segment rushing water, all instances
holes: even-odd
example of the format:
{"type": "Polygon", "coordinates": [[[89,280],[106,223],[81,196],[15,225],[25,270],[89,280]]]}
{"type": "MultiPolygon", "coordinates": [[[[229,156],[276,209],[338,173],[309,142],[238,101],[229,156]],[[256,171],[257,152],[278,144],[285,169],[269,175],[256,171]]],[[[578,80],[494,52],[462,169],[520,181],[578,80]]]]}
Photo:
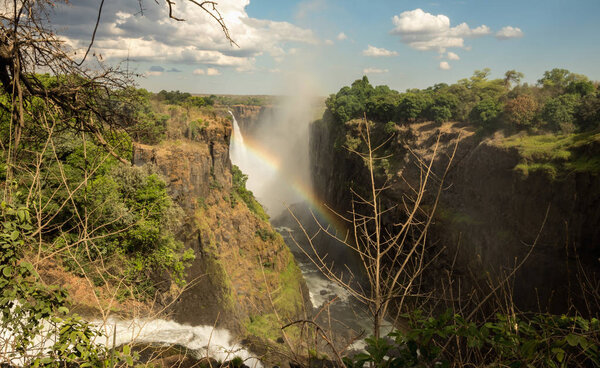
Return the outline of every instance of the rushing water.
{"type": "MultiPolygon", "coordinates": [[[[180,324],[176,322],[159,319],[142,319],[124,320],[110,319],[106,321],[94,321],[90,323],[103,334],[95,339],[94,343],[110,347],[116,347],[130,343],[146,343],[169,346],[174,345],[179,345],[188,349],[194,358],[210,357],[222,361],[230,360],[235,357],[243,358],[246,365],[252,368],[263,368],[261,362],[234,340],[228,331],[224,329],[217,329],[212,326],[192,326],[180,324]]],[[[31,356],[48,351],[57,340],[57,336],[48,323],[43,323],[42,333],[34,337],[27,355],[31,356]]],[[[0,340],[5,342],[9,347],[12,337],[9,331],[0,330],[0,340]]],[[[26,361],[22,358],[10,359],[11,364],[22,367],[26,361]]]]}
{"type": "Polygon", "coordinates": [[[212,326],[194,326],[184,325],[171,321],[158,319],[150,320],[138,319],[134,320],[110,320],[106,322],[94,322],[104,333],[106,339],[97,342],[109,346],[118,346],[132,342],[141,343],[156,343],[168,345],[178,345],[183,346],[192,351],[196,358],[209,357],[222,361],[230,360],[234,357],[239,357],[245,360],[245,364],[251,367],[261,368],[262,364],[248,351],[233,340],[229,332],[224,329],[217,329],[212,326]]]}

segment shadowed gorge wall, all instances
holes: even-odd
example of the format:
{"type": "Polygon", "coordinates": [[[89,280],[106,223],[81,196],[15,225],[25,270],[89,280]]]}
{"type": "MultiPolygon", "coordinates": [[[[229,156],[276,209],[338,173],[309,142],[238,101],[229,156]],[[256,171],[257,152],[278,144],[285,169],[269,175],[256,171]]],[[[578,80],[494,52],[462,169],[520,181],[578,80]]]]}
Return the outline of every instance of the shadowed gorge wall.
{"type": "MultiPolygon", "coordinates": [[[[440,144],[433,170],[437,178],[441,177],[454,147],[458,143],[457,152],[447,177],[430,235],[431,252],[443,251],[432,265],[434,277],[430,282],[436,284],[456,257],[459,274],[474,283],[485,283],[488,274],[499,276],[507,273],[526,256],[539,233],[539,238],[530,256],[518,273],[514,285],[514,302],[521,308],[536,310],[548,304],[551,311],[564,312],[569,300],[583,306],[582,294],[578,291],[564,286],[576,283],[575,275],[580,263],[591,278],[599,272],[600,210],[600,177],[591,172],[574,172],[563,178],[553,178],[541,171],[530,172],[527,176],[515,168],[522,159],[517,149],[507,147],[503,136],[498,134],[484,139],[475,133],[474,128],[456,123],[439,124],[428,122],[397,127],[393,137],[394,155],[390,159],[388,182],[390,188],[385,192],[383,200],[389,207],[403,202],[402,198],[418,185],[421,175],[417,162],[430,162],[438,134],[440,134],[440,144]],[[544,220],[547,209],[548,215],[544,225],[544,220]]],[[[361,161],[340,146],[340,140],[347,132],[348,124],[340,126],[326,113],[323,119],[311,125],[311,162],[315,191],[342,214],[350,208],[350,187],[357,188],[364,186],[367,173],[361,161]]],[[[385,215],[384,220],[388,226],[402,219],[397,211],[385,215]]],[[[431,205],[434,197],[430,189],[425,205],[431,205]]],[[[597,145],[586,148],[599,150],[597,145]]]]}

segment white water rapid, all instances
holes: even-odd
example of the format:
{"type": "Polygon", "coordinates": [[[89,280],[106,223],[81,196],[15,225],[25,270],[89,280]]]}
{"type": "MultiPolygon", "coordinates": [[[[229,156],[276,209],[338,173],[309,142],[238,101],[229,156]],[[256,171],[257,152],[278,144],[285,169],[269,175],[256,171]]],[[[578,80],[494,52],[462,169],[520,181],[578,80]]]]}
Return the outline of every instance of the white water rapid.
{"type": "MultiPolygon", "coordinates": [[[[89,322],[103,335],[95,338],[94,343],[110,347],[118,347],[125,344],[134,343],[148,343],[168,346],[173,345],[180,345],[190,350],[194,358],[199,359],[206,357],[210,357],[223,362],[238,357],[242,358],[247,366],[254,368],[263,368],[262,363],[253,355],[239,344],[235,342],[229,331],[208,326],[192,326],[180,324],[176,322],[159,319],[140,319],[126,320],[110,319],[106,321],[95,321],[89,322]]],[[[32,357],[49,350],[59,337],[51,332],[54,331],[47,322],[42,322],[44,327],[40,334],[34,338],[26,356],[32,357]]],[[[12,337],[9,331],[0,330],[0,340],[5,342],[7,346],[11,346],[12,337]]],[[[20,355],[9,359],[11,364],[17,366],[25,366],[25,360],[20,355]]]]}
{"type": "Polygon", "coordinates": [[[244,360],[246,365],[252,368],[263,368],[261,362],[239,344],[233,341],[229,330],[213,328],[213,326],[195,326],[183,325],[176,322],[159,319],[149,320],[137,319],[133,320],[110,320],[106,322],[93,322],[106,336],[105,341],[101,340],[97,343],[113,346],[113,335],[115,338],[115,346],[121,345],[133,342],[140,343],[156,343],[168,345],[181,345],[192,351],[196,358],[210,357],[223,362],[238,356],[244,360]]]}

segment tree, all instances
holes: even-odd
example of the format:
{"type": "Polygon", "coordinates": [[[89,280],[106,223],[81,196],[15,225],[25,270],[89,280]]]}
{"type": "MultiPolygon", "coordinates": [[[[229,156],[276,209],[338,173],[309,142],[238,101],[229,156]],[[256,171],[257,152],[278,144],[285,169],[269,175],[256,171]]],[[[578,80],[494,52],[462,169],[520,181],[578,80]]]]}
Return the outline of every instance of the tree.
{"type": "Polygon", "coordinates": [[[407,92],[401,96],[399,105],[398,106],[398,115],[400,119],[407,121],[414,121],[429,107],[432,102],[430,96],[424,93],[414,92],[407,92]]]}
{"type": "Polygon", "coordinates": [[[533,96],[523,94],[507,101],[504,106],[504,111],[507,121],[519,127],[527,127],[532,125],[537,114],[538,110],[538,104],[536,100],[533,96]]]}
{"type": "Polygon", "coordinates": [[[576,123],[581,130],[593,129],[594,128],[600,126],[600,95],[596,94],[590,94],[584,97],[576,112],[576,123]]]}
{"type": "Polygon", "coordinates": [[[551,99],[547,101],[543,108],[542,117],[553,131],[560,131],[564,133],[572,133],[575,129],[575,113],[580,103],[580,99],[579,96],[572,94],[565,94],[551,99]]]}
{"type": "Polygon", "coordinates": [[[329,97],[326,101],[326,105],[329,110],[336,118],[339,123],[343,123],[359,116],[365,111],[367,103],[373,94],[374,90],[367,77],[363,75],[363,78],[357,80],[352,83],[351,87],[344,87],[336,94],[329,97]]]}
{"type": "Polygon", "coordinates": [[[515,70],[510,70],[505,73],[504,84],[507,89],[511,88],[511,87],[513,83],[517,85],[519,85],[522,78],[524,78],[524,74],[515,70]]]}
{"type": "Polygon", "coordinates": [[[391,228],[383,228],[381,218],[397,208],[393,205],[386,208],[382,200],[387,184],[378,185],[376,170],[379,161],[388,158],[379,156],[378,151],[385,145],[372,142],[370,123],[365,116],[360,126],[360,138],[366,148],[365,153],[349,148],[366,166],[368,178],[368,188],[363,192],[356,188],[350,188],[353,198],[348,217],[340,216],[351,225],[350,234],[345,236],[332,232],[329,228],[319,224],[319,232],[323,232],[358,254],[362,262],[362,270],[369,281],[366,290],[356,284],[353,275],[338,273],[327,260],[327,255],[320,254],[313,242],[314,236],[309,235],[296,216],[292,214],[302,229],[309,245],[307,249],[296,242],[296,244],[324,275],[344,288],[353,296],[366,305],[372,318],[373,328],[373,336],[378,339],[381,335],[381,327],[384,319],[393,307],[399,312],[403,311],[409,298],[416,296],[420,277],[425,267],[424,262],[427,234],[435,213],[444,181],[456,151],[455,147],[443,174],[436,177],[436,183],[429,185],[434,175],[432,170],[436,155],[440,137],[438,136],[430,162],[421,163],[421,179],[414,192],[405,194],[401,210],[403,220],[391,228]],[[428,206],[423,203],[429,190],[434,193],[428,206]]]}
{"type": "Polygon", "coordinates": [[[492,98],[488,98],[481,101],[474,106],[469,116],[470,120],[475,123],[486,126],[494,122],[499,115],[502,110],[502,104],[497,100],[492,98]]]}
{"type": "Polygon", "coordinates": [[[574,94],[578,94],[582,97],[592,94],[596,91],[596,88],[592,82],[588,80],[577,80],[568,84],[566,88],[566,93],[574,94]]]}
{"type": "Polygon", "coordinates": [[[545,71],[542,78],[538,80],[538,84],[544,88],[564,89],[570,81],[571,72],[567,69],[555,68],[549,71],[545,71]]]}
{"type": "Polygon", "coordinates": [[[588,78],[584,75],[573,73],[566,69],[555,68],[545,72],[542,78],[538,80],[538,84],[552,96],[564,93],[580,93],[591,92],[590,84],[593,88],[593,84],[584,83],[589,82],[588,78]],[[571,91],[567,91],[570,86],[571,91]]]}
{"type": "Polygon", "coordinates": [[[433,103],[429,109],[429,118],[439,123],[447,121],[451,119],[459,104],[458,98],[453,94],[452,94],[440,89],[441,90],[436,91],[433,103]]]}

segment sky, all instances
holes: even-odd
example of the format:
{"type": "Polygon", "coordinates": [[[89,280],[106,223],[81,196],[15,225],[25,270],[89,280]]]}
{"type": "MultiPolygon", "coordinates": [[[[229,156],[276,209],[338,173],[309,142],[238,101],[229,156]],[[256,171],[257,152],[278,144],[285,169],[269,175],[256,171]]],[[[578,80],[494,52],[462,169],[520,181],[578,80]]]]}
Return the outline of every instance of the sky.
{"type": "MultiPolygon", "coordinates": [[[[211,94],[289,94],[302,87],[325,97],[366,74],[373,85],[384,84],[400,91],[412,88],[425,88],[440,82],[453,83],[483,68],[490,68],[494,77],[501,77],[508,70],[514,69],[524,73],[526,82],[533,83],[547,70],[558,67],[586,75],[593,80],[600,80],[600,0],[436,0],[218,0],[217,6],[237,46],[227,41],[219,25],[204,11],[188,0],[178,0],[173,8],[173,15],[186,21],[169,20],[167,2],[147,0],[105,0],[93,48],[95,56],[110,64],[119,64],[141,75],[136,79],[140,87],[156,92],[162,89],[211,94]]],[[[52,23],[57,32],[79,56],[90,42],[101,0],[70,0],[68,4],[57,6],[52,15],[52,23]]]]}

